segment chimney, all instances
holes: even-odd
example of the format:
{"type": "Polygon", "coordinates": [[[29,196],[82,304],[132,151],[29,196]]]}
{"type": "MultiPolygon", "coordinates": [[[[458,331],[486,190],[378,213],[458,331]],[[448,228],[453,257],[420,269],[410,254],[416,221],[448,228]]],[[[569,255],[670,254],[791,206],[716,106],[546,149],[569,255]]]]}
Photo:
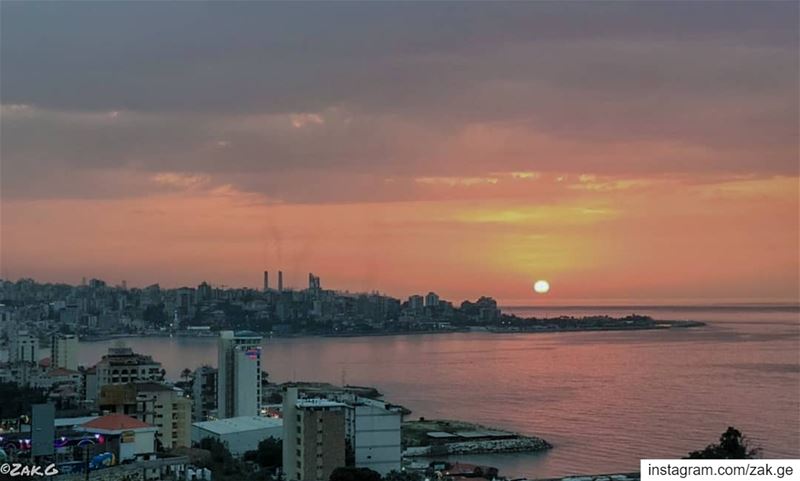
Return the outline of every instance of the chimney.
{"type": "Polygon", "coordinates": [[[278,273],[278,291],[281,292],[283,291],[283,275],[282,271],[279,270],[278,273]]]}
{"type": "Polygon", "coordinates": [[[263,291],[265,291],[265,292],[269,290],[269,276],[268,271],[265,270],[263,273],[263,291]]]}

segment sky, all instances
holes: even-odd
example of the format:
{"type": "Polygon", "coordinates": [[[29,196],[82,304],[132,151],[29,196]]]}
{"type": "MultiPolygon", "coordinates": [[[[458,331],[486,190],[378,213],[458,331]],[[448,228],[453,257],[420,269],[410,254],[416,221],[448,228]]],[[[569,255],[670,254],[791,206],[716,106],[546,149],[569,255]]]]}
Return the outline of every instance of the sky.
{"type": "Polygon", "coordinates": [[[383,292],[397,296],[434,291],[455,302],[488,294],[507,304],[783,302],[800,301],[798,26],[798,2],[297,2],[4,2],[0,3],[0,227],[0,277],[74,283],[91,276],[131,286],[210,284],[260,287],[262,270],[283,270],[287,285],[304,288],[309,271],[321,276],[324,288],[383,292]],[[531,287],[537,278],[551,281],[551,293],[536,295],[531,287]]]}

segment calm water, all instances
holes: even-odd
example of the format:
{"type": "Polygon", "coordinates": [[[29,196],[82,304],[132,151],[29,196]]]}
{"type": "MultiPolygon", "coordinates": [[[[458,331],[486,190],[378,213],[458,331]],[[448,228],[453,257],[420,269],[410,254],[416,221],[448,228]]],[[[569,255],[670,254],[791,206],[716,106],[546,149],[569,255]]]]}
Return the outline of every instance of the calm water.
{"type": "MultiPolygon", "coordinates": [[[[663,319],[691,319],[711,322],[707,327],[687,330],[500,335],[483,333],[352,338],[281,339],[265,341],[264,365],[272,381],[312,380],[377,386],[391,400],[413,409],[413,416],[462,419],[541,436],[556,446],[547,453],[469,456],[463,460],[492,464],[510,476],[560,476],[578,473],[637,471],[640,458],[677,457],[714,441],[729,424],[737,427],[764,450],[765,458],[800,458],[800,317],[797,308],[733,308],[657,308],[515,309],[518,313],[546,315],[607,313],[613,315],[635,312],[663,319]]],[[[124,343],[163,362],[169,377],[176,379],[183,368],[216,363],[215,339],[179,338],[135,338],[124,343]]],[[[114,341],[81,344],[82,363],[95,363],[114,341]]]]}

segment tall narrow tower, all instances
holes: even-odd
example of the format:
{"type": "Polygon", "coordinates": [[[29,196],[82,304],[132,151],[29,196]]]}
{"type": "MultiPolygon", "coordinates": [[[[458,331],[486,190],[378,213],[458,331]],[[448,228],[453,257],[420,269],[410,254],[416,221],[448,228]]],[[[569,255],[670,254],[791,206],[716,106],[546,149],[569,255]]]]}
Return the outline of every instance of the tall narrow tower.
{"type": "Polygon", "coordinates": [[[283,291],[283,275],[282,271],[279,270],[278,273],[278,291],[281,292],[283,291]]]}
{"type": "Polygon", "coordinates": [[[263,291],[265,292],[269,290],[269,275],[268,271],[265,270],[263,273],[263,291]]]}
{"type": "Polygon", "coordinates": [[[244,416],[258,416],[261,408],[261,335],[248,331],[220,331],[220,336],[218,340],[218,367],[217,390],[218,415],[219,419],[244,416]]]}

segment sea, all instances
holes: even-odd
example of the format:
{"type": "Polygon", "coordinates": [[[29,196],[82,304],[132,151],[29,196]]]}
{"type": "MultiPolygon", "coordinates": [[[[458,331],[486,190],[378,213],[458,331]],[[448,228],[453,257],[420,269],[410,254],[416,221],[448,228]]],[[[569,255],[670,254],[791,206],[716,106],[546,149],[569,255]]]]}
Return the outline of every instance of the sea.
{"type": "MultiPolygon", "coordinates": [[[[752,445],[762,448],[762,458],[800,458],[800,308],[796,305],[728,305],[724,306],[516,307],[503,310],[523,316],[649,315],[656,319],[705,321],[705,327],[661,330],[545,333],[494,333],[482,332],[337,338],[273,338],[264,340],[262,364],[272,382],[299,380],[376,386],[389,401],[411,408],[410,420],[418,417],[463,420],[544,438],[555,446],[547,452],[459,456],[448,459],[499,467],[501,475],[512,477],[555,477],[582,474],[638,471],[640,458],[678,458],[712,443],[731,425],[743,432],[752,445]]],[[[214,338],[154,337],[80,343],[81,364],[94,364],[108,348],[120,342],[163,363],[169,378],[177,380],[182,369],[216,364],[216,342],[214,338]]]]}

